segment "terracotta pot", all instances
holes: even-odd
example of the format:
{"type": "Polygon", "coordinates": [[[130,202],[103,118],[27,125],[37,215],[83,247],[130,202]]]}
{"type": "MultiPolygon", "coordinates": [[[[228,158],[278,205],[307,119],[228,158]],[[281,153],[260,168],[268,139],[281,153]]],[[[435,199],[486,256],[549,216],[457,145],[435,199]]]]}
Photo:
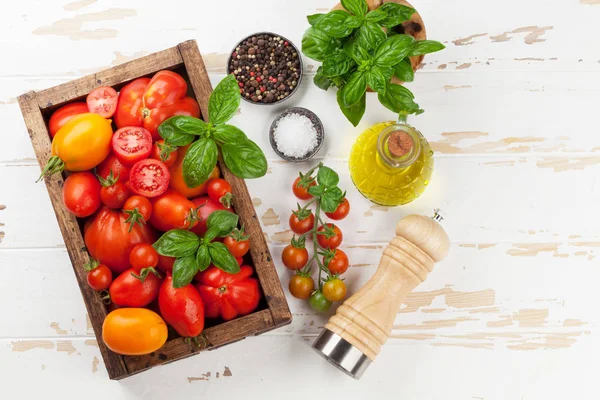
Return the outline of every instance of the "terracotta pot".
{"type": "MultiPolygon", "coordinates": [[[[410,20],[405,22],[398,26],[393,28],[394,30],[401,29],[401,33],[409,34],[417,40],[424,40],[427,38],[425,25],[419,13],[415,11],[410,20]]],[[[385,3],[392,2],[407,6],[414,8],[410,3],[404,0],[366,0],[370,11],[379,7],[385,3]]],[[[420,56],[415,56],[410,58],[411,64],[414,72],[421,67],[420,66],[424,58],[424,54],[420,56]]],[[[331,9],[334,10],[342,10],[344,9],[340,2],[331,9]]],[[[395,77],[393,77],[391,81],[398,84],[404,83],[395,77]]]]}

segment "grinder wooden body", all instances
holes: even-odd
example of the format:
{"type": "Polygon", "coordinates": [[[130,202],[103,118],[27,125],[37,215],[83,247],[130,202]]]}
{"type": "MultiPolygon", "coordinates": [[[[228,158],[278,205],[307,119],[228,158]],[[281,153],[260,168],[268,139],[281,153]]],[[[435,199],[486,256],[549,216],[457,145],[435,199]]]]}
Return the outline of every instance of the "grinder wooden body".
{"type": "Polygon", "coordinates": [[[339,358],[350,357],[337,350],[337,355],[331,356],[331,344],[329,351],[321,337],[326,336],[329,343],[332,337],[348,348],[349,353],[357,350],[368,359],[367,365],[375,359],[389,335],[402,300],[406,295],[427,278],[428,273],[432,271],[435,263],[441,261],[447,254],[449,246],[449,238],[438,222],[443,218],[437,211],[433,219],[418,215],[409,215],[398,222],[396,229],[396,236],[384,250],[378,269],[365,286],[343,303],[325,326],[325,330],[313,346],[316,350],[343,370],[357,379],[366,367],[358,375],[349,370],[339,358]],[[354,349],[349,348],[349,343],[354,349]]]}

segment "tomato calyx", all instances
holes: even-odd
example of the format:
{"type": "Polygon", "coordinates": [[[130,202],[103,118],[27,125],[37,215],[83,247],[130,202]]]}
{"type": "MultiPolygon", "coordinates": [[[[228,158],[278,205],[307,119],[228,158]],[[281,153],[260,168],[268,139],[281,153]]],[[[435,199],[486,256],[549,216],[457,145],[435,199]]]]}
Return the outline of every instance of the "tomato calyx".
{"type": "Polygon", "coordinates": [[[184,342],[191,346],[193,341],[195,345],[199,348],[206,348],[210,346],[210,344],[208,340],[208,338],[204,332],[194,337],[186,337],[184,338],[184,342]]]}
{"type": "Polygon", "coordinates": [[[161,274],[153,267],[145,267],[147,268],[142,268],[142,269],[139,274],[139,275],[132,272],[131,275],[142,283],[144,283],[145,280],[148,276],[150,272],[160,279],[162,278],[161,274]]]}
{"type": "Polygon", "coordinates": [[[128,232],[131,232],[135,224],[137,224],[141,227],[143,227],[144,226],[146,222],[143,216],[137,207],[132,210],[123,210],[124,213],[128,215],[128,216],[125,221],[125,223],[129,223],[129,227],[128,232]]]}
{"type": "Polygon", "coordinates": [[[141,114],[143,119],[144,119],[150,116],[151,112],[152,111],[148,108],[144,106],[141,110],[141,114]]]}
{"type": "MultiPolygon", "coordinates": [[[[300,178],[297,184],[296,183],[296,187],[301,188],[308,189],[314,181],[315,183],[315,179],[312,175],[312,171],[314,171],[314,169],[309,172],[310,173],[304,174],[301,172],[299,172],[299,178],[300,178]]],[[[323,164],[318,164],[321,165],[323,164]]]]}
{"type": "Polygon", "coordinates": [[[322,225],[316,233],[317,235],[321,235],[325,236],[326,239],[336,236],[335,227],[335,225],[331,224],[324,224],[326,225],[322,225]]]}
{"type": "Polygon", "coordinates": [[[327,266],[331,261],[334,257],[336,255],[337,249],[333,249],[327,248],[320,254],[324,257],[323,260],[324,265],[327,266]]]}
{"type": "Polygon", "coordinates": [[[100,266],[100,265],[99,261],[92,259],[91,260],[83,265],[83,267],[85,270],[89,272],[95,269],[100,266]]]}
{"type": "Polygon", "coordinates": [[[223,206],[227,208],[231,208],[232,201],[235,197],[231,192],[227,192],[226,194],[219,199],[219,201],[223,206]]]}
{"type": "Polygon", "coordinates": [[[244,226],[242,225],[240,229],[236,228],[227,236],[229,236],[238,242],[242,241],[250,239],[249,238],[249,236],[245,234],[244,230],[244,226]]]}
{"type": "Polygon", "coordinates": [[[177,151],[178,147],[172,144],[166,142],[162,143],[156,143],[156,144],[160,152],[160,160],[163,162],[167,161],[170,155],[175,151],[177,151]]]}
{"type": "Polygon", "coordinates": [[[119,174],[118,172],[116,176],[114,176],[112,169],[109,171],[109,175],[105,178],[104,178],[98,174],[96,175],[102,187],[110,187],[114,185],[119,179],[119,174]]]}
{"type": "Polygon", "coordinates": [[[187,229],[189,230],[195,226],[195,223],[200,221],[200,217],[198,211],[203,205],[195,208],[190,208],[190,210],[186,218],[185,219],[185,223],[188,227],[187,229]]]}
{"type": "Polygon", "coordinates": [[[297,240],[295,235],[294,235],[291,241],[291,245],[294,247],[298,249],[304,249],[305,247],[306,238],[305,235],[301,235],[297,240]]]}
{"type": "Polygon", "coordinates": [[[312,212],[308,207],[308,206],[312,204],[312,202],[307,204],[307,205],[303,207],[298,203],[297,204],[297,210],[291,212],[300,220],[305,220],[311,216],[312,212]]]}
{"type": "Polygon", "coordinates": [[[39,177],[36,181],[36,183],[40,181],[45,177],[48,177],[56,173],[61,173],[65,168],[64,161],[57,156],[52,156],[48,161],[48,162],[42,171],[39,177]]]}

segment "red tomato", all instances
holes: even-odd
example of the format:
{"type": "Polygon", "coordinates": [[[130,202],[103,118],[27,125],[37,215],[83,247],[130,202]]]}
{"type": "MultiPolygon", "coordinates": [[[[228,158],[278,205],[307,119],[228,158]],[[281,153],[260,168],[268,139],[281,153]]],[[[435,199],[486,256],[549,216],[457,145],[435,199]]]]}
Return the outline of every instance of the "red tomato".
{"type": "Polygon", "coordinates": [[[114,119],[117,127],[134,126],[142,126],[150,131],[154,140],[160,139],[157,129],[158,125],[166,119],[176,115],[186,115],[196,117],[200,117],[200,111],[197,102],[191,98],[185,97],[187,92],[187,85],[184,79],[176,73],[167,70],[157,72],[151,79],[145,78],[136,79],[124,87],[121,91],[114,119]]]}
{"type": "Polygon", "coordinates": [[[201,196],[191,200],[197,208],[198,218],[199,219],[197,225],[190,230],[198,235],[202,236],[206,233],[207,229],[206,222],[208,218],[214,211],[223,210],[229,210],[218,202],[215,202],[207,196],[201,196]]]}
{"type": "Polygon", "coordinates": [[[185,146],[178,149],[178,156],[174,164],[169,168],[171,176],[170,187],[177,191],[188,198],[193,198],[207,194],[208,181],[212,179],[220,177],[220,170],[216,165],[208,179],[205,183],[191,189],[185,182],[183,174],[183,161],[186,153],[189,146],[185,146]]]}
{"type": "Polygon", "coordinates": [[[177,150],[177,146],[166,144],[164,140],[159,140],[154,143],[152,151],[151,157],[160,161],[164,164],[169,168],[174,164],[177,158],[178,151],[177,150]]]}
{"type": "Polygon", "coordinates": [[[244,265],[238,274],[229,274],[213,266],[209,268],[201,274],[199,281],[196,286],[204,302],[206,318],[216,318],[221,317],[223,320],[228,321],[240,316],[246,315],[254,311],[258,306],[261,296],[261,292],[257,279],[250,277],[253,273],[253,269],[249,266],[244,265]]]}
{"type": "Polygon", "coordinates": [[[173,229],[187,229],[194,226],[198,223],[193,217],[196,207],[194,203],[173,190],[169,190],[161,196],[152,199],[152,214],[149,221],[156,228],[161,231],[167,231],[173,229]]]}
{"type": "Polygon", "coordinates": [[[163,272],[172,272],[174,263],[177,259],[175,257],[171,257],[159,255],[159,259],[158,266],[163,272]]]}
{"type": "Polygon", "coordinates": [[[112,273],[110,269],[106,266],[98,263],[93,263],[91,269],[88,271],[87,278],[88,285],[93,289],[97,291],[100,291],[108,289],[112,281],[112,273]]]}
{"type": "Polygon", "coordinates": [[[64,203],[69,212],[80,218],[92,215],[100,207],[100,184],[95,176],[89,172],[78,172],[70,174],[64,182],[62,194],[64,203]]]}
{"type": "Polygon", "coordinates": [[[118,160],[125,165],[130,166],[141,160],[148,158],[152,150],[152,136],[147,130],[141,127],[125,127],[117,130],[112,137],[112,149],[118,160]]]}
{"type": "Polygon", "coordinates": [[[129,259],[132,268],[139,274],[143,268],[153,268],[157,266],[159,261],[159,255],[156,251],[151,244],[145,243],[140,243],[133,248],[130,254],[129,259]]]}
{"type": "Polygon", "coordinates": [[[104,179],[107,179],[112,171],[114,177],[118,177],[118,181],[128,182],[130,175],[130,168],[122,164],[117,158],[115,154],[111,152],[96,168],[96,174],[104,179]]]}
{"type": "Polygon", "coordinates": [[[336,275],[340,275],[347,271],[349,265],[349,261],[346,253],[339,249],[336,249],[334,255],[327,264],[324,256],[323,263],[329,270],[331,274],[336,275]]]}
{"type": "Polygon", "coordinates": [[[341,220],[343,219],[349,214],[350,210],[350,206],[349,202],[345,197],[343,201],[343,202],[339,204],[335,211],[332,213],[325,213],[330,219],[337,220],[341,220]]]}
{"type": "Polygon", "coordinates": [[[152,204],[148,198],[138,195],[133,195],[127,199],[123,207],[123,211],[127,212],[130,215],[134,214],[133,211],[136,210],[139,215],[134,222],[141,220],[140,222],[146,223],[150,218],[152,213],[152,204]]]}
{"type": "Polygon", "coordinates": [[[116,178],[111,171],[107,179],[100,177],[100,182],[102,187],[100,191],[100,196],[103,204],[110,208],[122,208],[129,195],[129,190],[125,183],[116,179],[116,178]]]}
{"type": "Polygon", "coordinates": [[[151,198],[162,195],[168,188],[170,177],[169,171],[162,162],[152,159],[146,159],[137,162],[131,169],[130,178],[130,186],[132,191],[136,194],[151,198]]]}
{"type": "Polygon", "coordinates": [[[118,93],[111,87],[103,86],[96,89],[89,93],[86,99],[87,107],[88,105],[89,112],[95,113],[105,118],[111,118],[114,114],[116,110],[118,98],[118,93]]]}
{"type": "Polygon", "coordinates": [[[109,290],[111,301],[118,306],[127,307],[145,307],[157,298],[159,292],[161,280],[154,273],[150,273],[142,280],[135,276],[138,272],[133,269],[128,269],[121,273],[111,284],[109,290]]]}
{"type": "Polygon", "coordinates": [[[289,220],[290,229],[295,233],[301,235],[310,231],[314,226],[315,218],[311,211],[309,216],[304,219],[300,219],[296,214],[292,213],[289,220]]]}
{"type": "Polygon", "coordinates": [[[284,249],[282,253],[282,262],[288,269],[293,270],[299,270],[305,267],[309,257],[308,252],[304,247],[300,248],[293,245],[289,243],[284,249]]]}
{"type": "Polygon", "coordinates": [[[196,337],[201,333],[204,327],[204,304],[202,298],[194,286],[190,284],[180,288],[174,288],[171,274],[168,274],[160,288],[158,301],[161,315],[168,324],[173,327],[178,334],[184,337],[196,337]]]}
{"type": "Polygon", "coordinates": [[[250,248],[250,244],[248,236],[244,235],[243,228],[241,230],[235,229],[229,236],[225,237],[223,242],[234,257],[242,257],[248,252],[250,248]]]}
{"type": "Polygon", "coordinates": [[[241,266],[243,263],[243,257],[234,257],[236,258],[236,262],[241,266]]]}
{"type": "Polygon", "coordinates": [[[208,195],[214,202],[219,202],[229,209],[231,206],[232,192],[232,188],[228,182],[221,178],[213,179],[208,181],[207,190],[208,195]]]}
{"type": "MultiPolygon", "coordinates": [[[[342,231],[335,225],[330,223],[326,226],[333,228],[333,236],[327,238],[325,234],[317,234],[317,240],[320,246],[324,248],[328,248],[333,249],[337,248],[341,243],[343,238],[342,231]]],[[[325,231],[324,227],[320,226],[317,230],[317,233],[325,231]]]]}
{"type": "Polygon", "coordinates": [[[299,185],[301,178],[297,177],[293,183],[292,187],[294,195],[299,199],[304,200],[308,200],[312,198],[313,197],[312,195],[308,193],[308,187],[317,185],[315,181],[312,181],[306,188],[299,185]]]}
{"type": "Polygon", "coordinates": [[[84,228],[84,237],[86,247],[92,257],[101,263],[106,265],[115,273],[120,273],[129,268],[129,255],[134,246],[139,243],[154,243],[156,236],[155,231],[148,225],[141,225],[134,224],[130,232],[130,225],[126,221],[127,216],[124,212],[117,211],[104,207],[88,222],[84,228]]]}
{"type": "Polygon", "coordinates": [[[73,102],[61,107],[54,112],[50,118],[48,125],[49,125],[49,130],[51,137],[54,137],[60,128],[66,124],[66,122],[74,116],[80,114],[89,112],[87,104],[84,102],[73,102]]]}

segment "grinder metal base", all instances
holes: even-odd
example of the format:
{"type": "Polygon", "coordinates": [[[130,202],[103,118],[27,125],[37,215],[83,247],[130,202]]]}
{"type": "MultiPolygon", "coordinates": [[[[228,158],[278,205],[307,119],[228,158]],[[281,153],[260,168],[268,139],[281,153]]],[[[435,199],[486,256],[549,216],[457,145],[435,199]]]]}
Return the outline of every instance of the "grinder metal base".
{"type": "Polygon", "coordinates": [[[312,346],[315,351],[339,369],[355,379],[360,379],[372,361],[357,348],[340,336],[327,329],[324,329],[312,346]]]}

